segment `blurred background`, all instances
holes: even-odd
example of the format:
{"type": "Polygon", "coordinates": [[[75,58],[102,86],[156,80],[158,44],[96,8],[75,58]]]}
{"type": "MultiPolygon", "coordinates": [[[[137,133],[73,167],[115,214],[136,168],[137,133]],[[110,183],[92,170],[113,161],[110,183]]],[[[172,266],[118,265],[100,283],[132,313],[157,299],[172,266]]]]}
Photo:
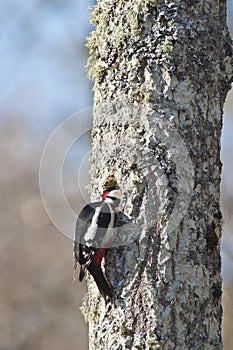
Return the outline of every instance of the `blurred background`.
{"type": "MultiPolygon", "coordinates": [[[[0,207],[0,233],[1,237],[0,252],[0,271],[1,277],[0,300],[0,350],[60,350],[87,349],[87,328],[79,311],[85,291],[84,284],[72,283],[72,273],[73,265],[71,240],[62,235],[49,219],[41,202],[38,180],[39,165],[44,145],[56,127],[69,116],[84,108],[92,105],[91,83],[86,76],[85,66],[88,54],[85,47],[86,37],[92,29],[88,17],[88,6],[93,5],[94,1],[62,0],[12,0],[8,1],[0,0],[0,55],[1,59],[0,74],[0,128],[1,146],[0,151],[1,161],[0,184],[1,188],[0,207]]],[[[222,208],[224,216],[224,230],[222,244],[222,251],[224,286],[224,319],[223,323],[224,335],[224,350],[232,350],[233,339],[233,182],[233,91],[230,91],[225,106],[221,156],[224,164],[222,179],[222,208]]],[[[64,185],[73,210],[77,211],[82,199],[77,192],[78,183],[77,174],[80,164],[67,161],[64,166],[64,185]]],[[[233,0],[228,1],[228,22],[233,35],[233,0]]],[[[77,150],[88,152],[90,146],[84,134],[83,143],[77,150]]],[[[68,160],[78,153],[73,148],[73,156],[67,156],[68,160]]]]}

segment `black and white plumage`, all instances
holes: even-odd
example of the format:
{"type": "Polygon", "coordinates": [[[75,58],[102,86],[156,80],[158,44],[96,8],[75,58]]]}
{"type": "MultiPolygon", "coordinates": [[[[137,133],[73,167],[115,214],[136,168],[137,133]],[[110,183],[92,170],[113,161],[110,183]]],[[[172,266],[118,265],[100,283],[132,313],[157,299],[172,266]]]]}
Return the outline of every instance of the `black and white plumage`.
{"type": "Polygon", "coordinates": [[[82,281],[85,275],[86,268],[93,277],[98,287],[100,292],[105,299],[106,303],[112,300],[113,297],[111,288],[101,268],[101,262],[105,252],[106,248],[112,247],[112,245],[116,232],[118,216],[118,210],[121,194],[121,190],[111,189],[105,191],[102,196],[103,200],[99,202],[90,203],[82,209],[77,219],[74,243],[74,253],[75,265],[80,264],[79,281],[82,281]]]}

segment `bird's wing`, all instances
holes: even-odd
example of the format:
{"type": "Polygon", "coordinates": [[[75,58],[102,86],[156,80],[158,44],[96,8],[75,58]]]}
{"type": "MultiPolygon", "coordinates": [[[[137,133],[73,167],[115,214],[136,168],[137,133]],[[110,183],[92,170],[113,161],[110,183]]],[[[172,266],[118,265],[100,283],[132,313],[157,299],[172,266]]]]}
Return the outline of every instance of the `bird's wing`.
{"type": "Polygon", "coordinates": [[[83,255],[81,254],[83,250],[86,251],[87,256],[90,250],[89,246],[85,246],[86,241],[84,240],[85,234],[86,234],[91,223],[92,218],[95,211],[96,207],[101,206],[102,202],[95,202],[87,205],[82,209],[77,219],[75,232],[74,243],[74,255],[75,261],[80,263],[81,265],[83,262],[83,258],[82,260],[83,255]]]}

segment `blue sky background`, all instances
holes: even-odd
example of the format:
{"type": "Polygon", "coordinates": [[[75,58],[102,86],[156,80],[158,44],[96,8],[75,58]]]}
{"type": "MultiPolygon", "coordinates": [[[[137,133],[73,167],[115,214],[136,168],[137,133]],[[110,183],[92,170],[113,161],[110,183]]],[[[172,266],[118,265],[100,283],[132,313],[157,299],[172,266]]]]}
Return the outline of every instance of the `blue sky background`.
{"type": "Polygon", "coordinates": [[[1,120],[10,114],[21,115],[22,120],[34,135],[36,137],[50,133],[59,122],[80,109],[91,105],[91,82],[87,79],[85,69],[86,59],[85,38],[91,29],[88,20],[88,6],[93,3],[89,1],[43,1],[35,0],[18,2],[14,0],[8,2],[1,0],[0,4],[1,8],[0,53],[1,57],[0,78],[0,106],[1,120]]]}

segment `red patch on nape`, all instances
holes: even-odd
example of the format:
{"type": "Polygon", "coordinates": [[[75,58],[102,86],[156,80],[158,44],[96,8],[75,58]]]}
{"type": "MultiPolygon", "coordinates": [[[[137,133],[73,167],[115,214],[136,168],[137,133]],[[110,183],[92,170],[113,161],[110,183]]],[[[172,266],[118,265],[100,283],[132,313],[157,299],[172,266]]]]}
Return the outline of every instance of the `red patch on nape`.
{"type": "Polygon", "coordinates": [[[102,199],[106,199],[107,195],[108,197],[109,191],[104,191],[102,195],[102,199]]]}

